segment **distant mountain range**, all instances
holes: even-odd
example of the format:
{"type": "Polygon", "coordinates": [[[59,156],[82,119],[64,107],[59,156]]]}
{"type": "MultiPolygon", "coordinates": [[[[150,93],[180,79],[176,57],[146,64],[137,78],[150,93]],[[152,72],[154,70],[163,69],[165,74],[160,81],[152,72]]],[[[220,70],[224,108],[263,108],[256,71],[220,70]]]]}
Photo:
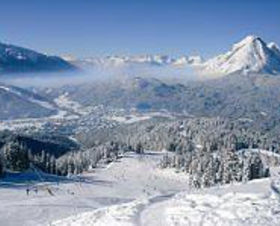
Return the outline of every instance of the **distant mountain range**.
{"type": "Polygon", "coordinates": [[[55,56],[48,56],[44,54],[39,53],[32,50],[12,45],[0,43],[0,74],[14,73],[35,72],[45,72],[64,71],[75,70],[78,68],[59,57],[55,56]]]}
{"type": "Polygon", "coordinates": [[[225,53],[205,61],[201,56],[190,56],[172,57],[165,55],[153,55],[131,56],[119,56],[95,57],[83,59],[78,59],[66,57],[65,59],[78,65],[85,66],[101,67],[110,68],[127,66],[132,65],[168,66],[175,67],[194,67],[198,73],[208,75],[225,75],[237,72],[244,74],[253,73],[259,73],[276,74],[280,73],[280,48],[274,43],[270,43],[268,44],[259,37],[251,35],[246,37],[238,43],[234,44],[231,50],[225,53]]]}
{"type": "Polygon", "coordinates": [[[118,67],[134,65],[139,65],[162,66],[179,66],[181,67],[193,65],[192,66],[200,65],[204,60],[199,56],[182,56],[177,58],[173,58],[169,56],[165,55],[142,55],[138,56],[116,56],[98,57],[94,57],[82,59],[77,59],[68,56],[62,57],[66,60],[74,64],[85,66],[103,67],[107,68],[114,67],[118,67]]]}

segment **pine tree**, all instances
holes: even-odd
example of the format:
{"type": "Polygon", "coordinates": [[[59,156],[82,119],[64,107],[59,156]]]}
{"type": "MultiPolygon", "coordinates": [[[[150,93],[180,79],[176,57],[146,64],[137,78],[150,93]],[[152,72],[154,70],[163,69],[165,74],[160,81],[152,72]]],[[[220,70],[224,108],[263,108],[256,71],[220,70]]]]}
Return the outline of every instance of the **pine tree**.
{"type": "Polygon", "coordinates": [[[28,169],[29,165],[28,152],[24,147],[23,145],[19,144],[19,142],[15,141],[17,142],[10,142],[4,146],[3,150],[4,154],[4,160],[6,164],[6,168],[11,170],[14,171],[20,171],[28,169]]]}
{"type": "Polygon", "coordinates": [[[240,179],[240,167],[239,160],[238,156],[233,149],[227,149],[225,159],[223,166],[223,184],[241,180],[240,179]]]}
{"type": "Polygon", "coordinates": [[[56,174],[56,160],[53,154],[50,158],[50,173],[52,174],[56,174]]]}
{"type": "Polygon", "coordinates": [[[215,178],[216,178],[216,183],[221,184],[223,184],[224,180],[223,182],[223,177],[224,171],[223,173],[224,168],[223,163],[224,162],[221,161],[217,162],[217,170],[215,178]]]}
{"type": "Polygon", "coordinates": [[[68,157],[67,166],[67,175],[69,176],[73,174],[74,172],[75,167],[73,162],[73,158],[72,160],[71,156],[68,157]]]}
{"type": "Polygon", "coordinates": [[[137,154],[143,154],[144,153],[144,149],[141,143],[139,143],[141,142],[137,143],[135,151],[137,154]]]}
{"type": "Polygon", "coordinates": [[[0,155],[0,178],[2,176],[4,172],[4,168],[3,161],[0,155]]]}
{"type": "Polygon", "coordinates": [[[42,170],[45,170],[46,168],[46,153],[43,149],[41,152],[41,156],[40,163],[42,170]]]}
{"type": "Polygon", "coordinates": [[[211,156],[208,161],[208,163],[207,163],[202,176],[202,183],[203,187],[209,187],[214,185],[215,183],[215,175],[214,160],[212,156],[211,156]]]}
{"type": "Polygon", "coordinates": [[[250,164],[250,169],[251,179],[261,178],[263,176],[264,172],[264,167],[261,159],[260,158],[259,154],[254,154],[252,158],[251,165],[250,164]]]}
{"type": "Polygon", "coordinates": [[[46,153],[46,158],[45,162],[46,160],[45,167],[44,171],[48,173],[50,173],[51,169],[50,156],[50,154],[48,153],[46,153]]]}
{"type": "Polygon", "coordinates": [[[243,153],[242,160],[242,181],[243,183],[247,183],[251,178],[250,171],[250,164],[251,158],[250,154],[249,156],[245,156],[243,153]]]}

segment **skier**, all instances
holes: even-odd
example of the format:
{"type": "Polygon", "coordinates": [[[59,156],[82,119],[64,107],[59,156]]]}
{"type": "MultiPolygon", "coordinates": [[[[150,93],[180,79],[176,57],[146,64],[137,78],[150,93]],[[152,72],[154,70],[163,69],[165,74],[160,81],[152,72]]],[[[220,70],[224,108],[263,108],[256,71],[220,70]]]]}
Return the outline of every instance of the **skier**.
{"type": "Polygon", "coordinates": [[[26,193],[28,197],[29,194],[29,190],[30,192],[29,188],[26,188],[26,193]]]}

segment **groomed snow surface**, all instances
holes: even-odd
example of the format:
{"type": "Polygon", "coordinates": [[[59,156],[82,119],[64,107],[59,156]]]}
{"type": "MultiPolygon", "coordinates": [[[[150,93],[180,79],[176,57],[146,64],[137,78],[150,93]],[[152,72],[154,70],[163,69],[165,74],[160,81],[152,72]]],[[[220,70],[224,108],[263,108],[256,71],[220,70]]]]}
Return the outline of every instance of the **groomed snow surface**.
{"type": "Polygon", "coordinates": [[[70,180],[56,182],[49,179],[44,183],[33,183],[39,190],[37,195],[32,189],[28,197],[26,193],[26,182],[15,182],[6,178],[0,185],[0,225],[50,225],[63,226],[78,225],[111,226],[150,225],[154,226],[161,225],[253,225],[280,225],[280,207],[277,195],[271,195],[270,179],[255,180],[247,184],[237,184],[196,191],[187,189],[187,177],[182,173],[177,173],[172,169],[161,170],[156,166],[163,154],[149,151],[144,157],[129,153],[117,162],[98,168],[95,172],[86,174],[79,180],[70,180]],[[50,189],[54,195],[50,195],[46,188],[50,189]]]}
{"type": "Polygon", "coordinates": [[[151,196],[165,195],[174,194],[187,188],[187,178],[182,174],[177,174],[172,170],[162,170],[157,169],[157,164],[163,154],[151,152],[143,157],[130,153],[123,158],[111,164],[105,166],[101,166],[93,172],[85,174],[79,179],[67,180],[57,177],[42,177],[45,182],[41,182],[41,180],[38,176],[31,173],[10,176],[0,181],[0,226],[21,226],[50,225],[51,222],[71,216],[75,216],[80,213],[93,211],[96,209],[122,203],[128,203],[136,199],[146,199],[151,196]],[[26,187],[31,188],[29,196],[26,195],[26,187]],[[54,196],[50,195],[47,189],[51,190],[54,196]],[[35,188],[38,188],[38,193],[35,192],[35,188]]]}
{"type": "Polygon", "coordinates": [[[107,225],[126,226],[140,225],[151,226],[162,226],[166,225],[170,226],[201,225],[212,226],[243,225],[257,225],[261,226],[270,225],[279,225],[280,221],[280,211],[279,200],[271,197],[267,194],[259,193],[249,193],[256,186],[263,186],[268,183],[268,180],[261,180],[246,186],[249,189],[243,192],[242,185],[230,187],[228,187],[226,194],[211,194],[207,194],[208,190],[201,193],[191,194],[187,192],[179,194],[172,198],[168,198],[168,196],[160,196],[148,199],[139,199],[126,204],[116,205],[71,217],[54,223],[55,226],[86,225],[103,226],[107,225]]]}

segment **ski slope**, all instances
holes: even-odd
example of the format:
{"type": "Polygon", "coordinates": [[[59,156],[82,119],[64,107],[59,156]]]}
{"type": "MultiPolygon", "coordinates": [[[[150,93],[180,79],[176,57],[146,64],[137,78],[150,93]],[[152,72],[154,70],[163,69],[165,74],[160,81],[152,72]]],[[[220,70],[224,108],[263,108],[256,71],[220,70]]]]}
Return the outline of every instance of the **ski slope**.
{"type": "MultiPolygon", "coordinates": [[[[143,225],[147,226],[182,225],[263,225],[280,225],[280,212],[279,195],[271,191],[271,179],[263,179],[252,181],[247,184],[234,184],[197,191],[188,189],[188,181],[186,175],[182,173],[177,173],[172,169],[159,169],[157,165],[163,153],[149,152],[143,156],[128,152],[122,159],[108,165],[102,165],[93,172],[85,174],[78,178],[64,179],[57,177],[42,175],[44,182],[38,180],[32,172],[4,179],[0,183],[0,225],[32,225],[79,226],[83,225],[106,226],[118,226],[143,225]],[[28,196],[26,195],[27,179],[34,182],[28,186],[31,190],[28,196]],[[38,188],[38,193],[34,192],[34,188],[38,188]],[[52,196],[47,190],[51,190],[52,196]]],[[[280,181],[279,174],[273,177],[280,181]]],[[[280,182],[275,184],[280,187],[280,182]]]]}
{"type": "Polygon", "coordinates": [[[187,188],[187,179],[183,173],[176,174],[174,170],[169,169],[165,170],[158,169],[157,165],[162,155],[162,153],[150,152],[142,157],[132,153],[127,153],[123,158],[118,161],[106,166],[101,166],[90,173],[82,175],[80,180],[79,178],[66,180],[58,177],[49,176],[47,179],[43,174],[44,183],[33,173],[27,173],[20,175],[6,178],[0,181],[0,225],[11,226],[23,225],[29,226],[48,225],[52,222],[72,216],[76,217],[79,214],[86,212],[91,212],[97,209],[119,204],[129,203],[136,199],[145,200],[157,196],[172,195],[187,188]],[[29,196],[25,195],[27,186],[31,189],[29,196]],[[51,190],[54,195],[50,195],[47,188],[51,190]],[[38,193],[34,192],[34,188],[38,188],[38,193]],[[31,183],[26,181],[28,180],[33,182],[31,183]]]}
{"type": "Polygon", "coordinates": [[[199,226],[203,225],[210,226],[232,226],[256,225],[263,226],[275,226],[280,224],[280,198],[279,194],[280,188],[280,174],[274,172],[273,179],[263,179],[252,181],[246,184],[239,183],[199,190],[186,190],[178,193],[152,194],[145,196],[141,196],[129,202],[101,208],[64,219],[53,222],[54,226],[80,226],[84,225],[95,226],[103,226],[107,225],[114,226],[181,226],[190,225],[199,226]],[[275,189],[271,189],[272,185],[277,185],[276,192],[275,189]]]}
{"type": "Polygon", "coordinates": [[[205,190],[198,193],[183,192],[173,197],[165,196],[158,196],[147,199],[138,199],[128,203],[116,205],[105,208],[98,209],[94,211],[85,213],[55,222],[54,225],[59,226],[74,226],[88,225],[101,226],[105,225],[118,226],[131,226],[135,225],[156,226],[207,225],[205,226],[219,225],[223,226],[232,225],[236,226],[241,225],[258,225],[262,226],[269,225],[279,225],[280,221],[280,212],[279,199],[273,198],[269,192],[269,180],[265,179],[249,183],[248,185],[240,185],[226,186],[220,190],[214,189],[205,190]]]}

